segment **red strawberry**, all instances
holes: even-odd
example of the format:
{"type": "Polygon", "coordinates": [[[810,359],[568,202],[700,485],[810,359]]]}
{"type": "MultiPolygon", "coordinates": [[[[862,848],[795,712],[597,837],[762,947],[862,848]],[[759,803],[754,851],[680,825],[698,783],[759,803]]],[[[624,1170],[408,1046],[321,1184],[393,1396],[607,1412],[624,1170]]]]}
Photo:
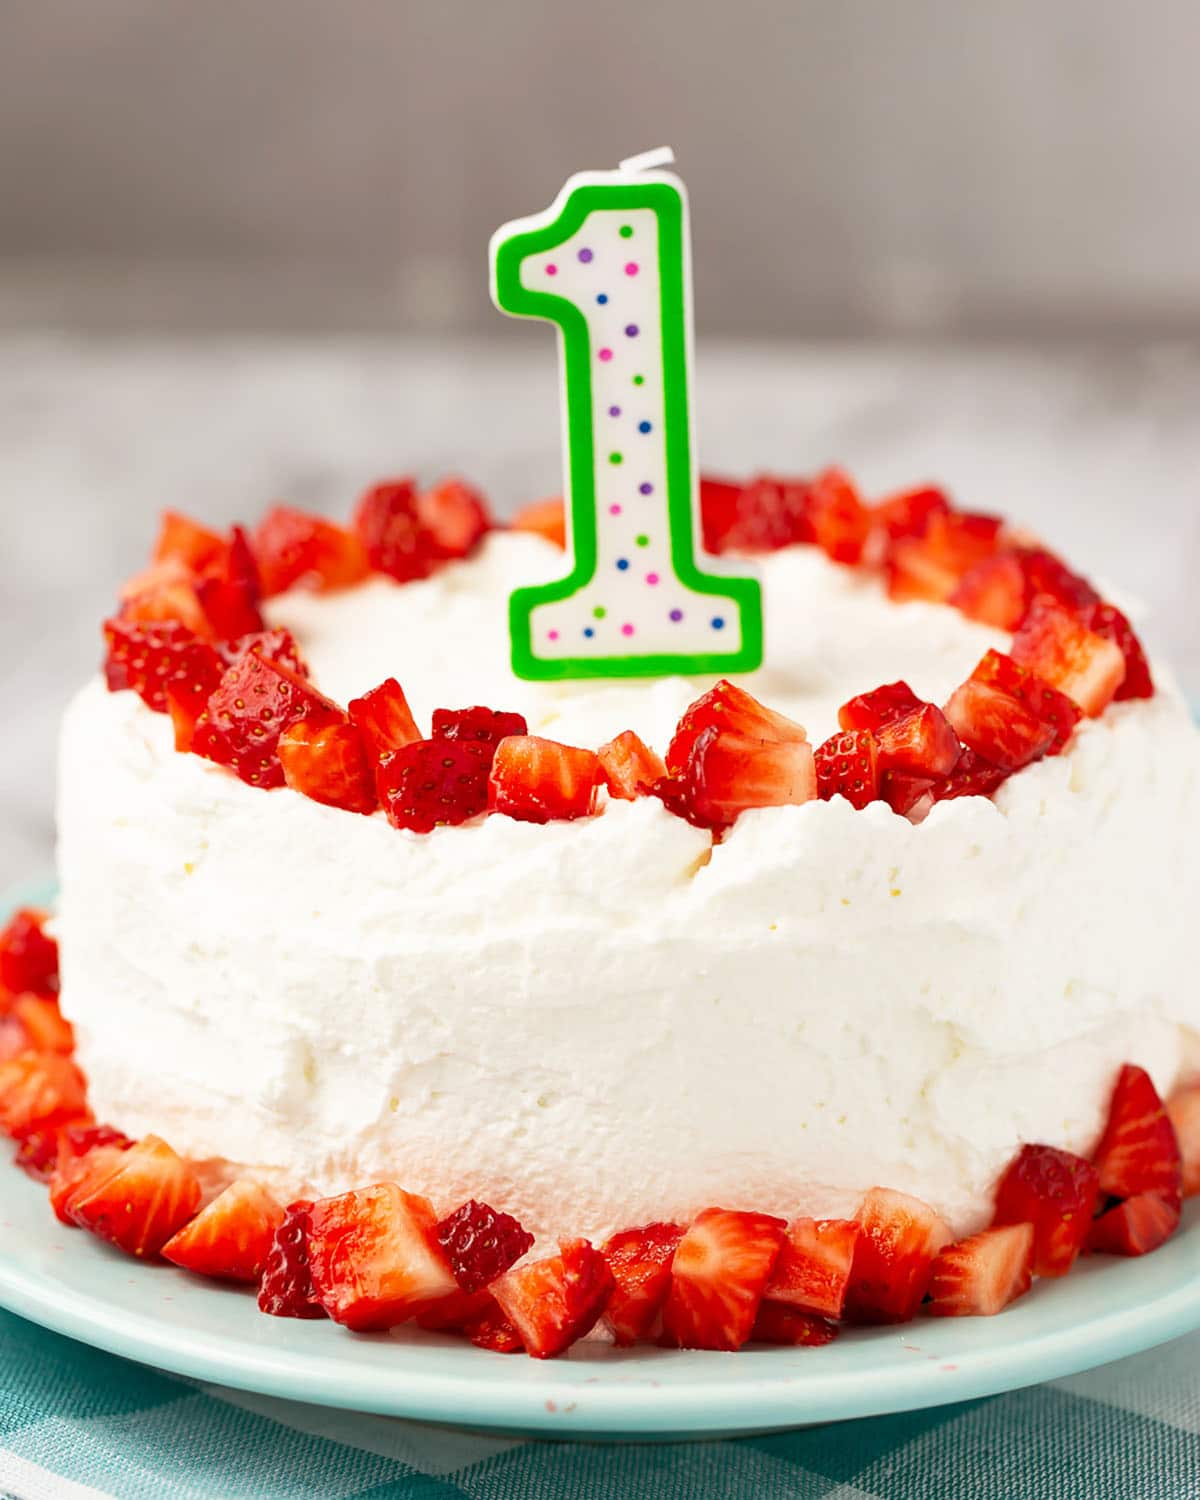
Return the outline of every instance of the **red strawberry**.
{"type": "Polygon", "coordinates": [[[327,724],[344,720],[343,712],[297,673],[252,649],[227,670],[210,699],[204,722],[197,726],[193,746],[196,753],[227,767],[248,784],[264,788],[282,787],[286,782],[278,753],[279,738],[293,725],[303,720],[327,724]]]}
{"type": "Polygon", "coordinates": [[[914,1316],[928,1289],[935,1257],[952,1238],[949,1229],[929,1205],[911,1196],[877,1187],[869,1191],[855,1216],[862,1232],[857,1245],[844,1309],[847,1320],[862,1323],[892,1323],[908,1321],[914,1316]]]}
{"type": "Polygon", "coordinates": [[[790,1223],[765,1293],[766,1298],[772,1302],[789,1304],[803,1311],[833,1319],[841,1317],[857,1244],[861,1231],[856,1221],[799,1218],[790,1223]]]}
{"type": "Polygon", "coordinates": [[[883,772],[880,778],[880,797],[900,816],[920,813],[922,803],[931,804],[933,791],[938,783],[929,778],[914,776],[898,772],[883,772]]]}
{"type": "Polygon", "coordinates": [[[489,783],[489,806],[495,811],[521,821],[544,823],[552,820],[581,818],[593,814],[600,773],[599,761],[593,751],[563,745],[536,736],[512,736],[501,741],[495,752],[489,783]]]}
{"type": "Polygon", "coordinates": [[[691,743],[688,758],[680,774],[664,777],[653,789],[669,809],[696,826],[720,831],[732,825],[743,811],[769,806],[800,805],[816,798],[818,791],[813,748],[804,740],[775,741],[754,739],[712,727],[702,730],[691,743]]]}
{"type": "Polygon", "coordinates": [[[886,562],[888,593],[893,600],[943,602],[950,597],[962,577],[971,569],[994,553],[998,548],[1001,523],[994,517],[958,512],[932,514],[924,533],[918,537],[902,537],[893,543],[886,562]]]}
{"type": "Polygon", "coordinates": [[[989,1316],[998,1313],[1029,1290],[1032,1283],[1034,1229],[1028,1222],[988,1229],[943,1249],[934,1262],[929,1287],[930,1305],[928,1311],[934,1316],[989,1316]]]}
{"type": "Polygon", "coordinates": [[[284,1210],[264,1187],[247,1179],[239,1179],[223,1191],[161,1248],[164,1259],[199,1275],[258,1284],[284,1216],[284,1210]]]}
{"type": "Polygon", "coordinates": [[[155,564],[175,560],[190,572],[199,575],[222,566],[226,555],[228,544],[225,538],[179,513],[167,509],[162,515],[161,526],[153,557],[155,564]]]}
{"type": "Polygon", "coordinates": [[[1140,1256],[1158,1248],[1173,1235],[1179,1224],[1181,1215],[1179,1201],[1150,1191],[1135,1195],[1111,1207],[1091,1224],[1086,1247],[1091,1253],[1105,1253],[1129,1256],[1140,1256]]]}
{"type": "Polygon", "coordinates": [[[514,712],[496,711],[486,707],[476,706],[457,710],[435,709],[432,718],[431,738],[480,743],[493,749],[502,739],[512,736],[525,736],[528,732],[528,725],[523,715],[514,712]]]}
{"type": "Polygon", "coordinates": [[[250,633],[233,641],[217,643],[216,648],[219,656],[227,667],[236,664],[249,652],[253,651],[267,661],[284,667],[304,679],[309,680],[312,674],[292,633],[286,629],[276,629],[250,633]]]}
{"type": "Polygon", "coordinates": [[[105,1176],[115,1173],[121,1156],[133,1143],[123,1144],[119,1141],[108,1144],[98,1144],[77,1154],[64,1147],[60,1138],[58,1157],[49,1185],[50,1204],[57,1218],[64,1224],[75,1226],[74,1207],[78,1198],[90,1190],[105,1176]]]}
{"type": "Polygon", "coordinates": [[[600,1317],[615,1283],[604,1257],[586,1239],[560,1242],[560,1254],[511,1269],[491,1286],[492,1295],[517,1332],[527,1352],[535,1358],[554,1358],[591,1330],[600,1317]]]}
{"type": "Polygon", "coordinates": [[[201,1199],[201,1186],[192,1167],[157,1136],[149,1135],[122,1152],[119,1147],[102,1147],[79,1159],[90,1166],[71,1194],[70,1220],[131,1255],[139,1257],[158,1255],[164,1245],[195,1214],[201,1199]]]}
{"type": "Polygon", "coordinates": [[[746,691],[726,680],[722,680],[688,707],[679,721],[665,758],[668,774],[678,775],[686,768],[692,747],[701,732],[710,728],[735,735],[743,739],[771,744],[788,742],[806,743],[806,732],[799,724],[766,707],[746,691]]]}
{"type": "Polygon", "coordinates": [[[1082,715],[1082,711],[1074,701],[1016,662],[1009,656],[994,650],[989,650],[972,673],[972,680],[994,687],[1023,703],[1041,720],[1055,730],[1055,738],[1046,754],[1055,756],[1065,747],[1082,715]]]}
{"type": "Polygon", "coordinates": [[[363,580],[370,573],[367,557],[360,539],[346,528],[298,510],[279,506],[269,511],[255,532],[252,544],[260,575],[263,595],[269,598],[297,587],[325,591],[349,587],[363,580]]]}
{"type": "Polygon", "coordinates": [[[57,1053],[26,1052],[0,1063],[0,1131],[14,1138],[21,1138],[31,1131],[65,1123],[86,1114],[86,1086],[83,1076],[70,1058],[57,1053]]]}
{"type": "Polygon", "coordinates": [[[1030,601],[1039,594],[1048,594],[1069,609],[1084,609],[1098,602],[1100,597],[1088,581],[1074,572],[1056,556],[1045,549],[1022,547],[1018,551],[1026,581],[1026,598],[1030,601]]]}
{"type": "Polygon", "coordinates": [[[316,1319],[326,1317],[325,1311],[318,1301],[312,1284],[308,1239],[312,1202],[299,1199],[287,1207],[266,1256],[258,1296],[259,1310],[272,1316],[316,1319]]]}
{"type": "Polygon", "coordinates": [[[837,733],[815,750],[815,766],[818,794],[824,801],[840,795],[859,810],[879,797],[879,774],[875,737],[869,730],[837,733]]]}
{"type": "Polygon", "coordinates": [[[0,933],[0,987],[12,993],[31,992],[37,994],[56,993],[59,987],[59,955],[57,941],[46,932],[47,913],[31,908],[22,908],[13,915],[0,933]]]}
{"type": "Polygon", "coordinates": [[[206,700],[219,682],[222,672],[221,660],[212,645],[178,622],[141,623],[118,617],[106,622],[104,627],[107,649],[104,667],[107,686],[112,693],[131,689],[155,712],[165,713],[168,709],[168,690],[175,690],[183,698],[189,695],[206,700]]]}
{"type": "Polygon", "coordinates": [[[61,1140],[68,1131],[75,1133],[109,1133],[113,1139],[121,1136],[119,1132],[111,1131],[109,1127],[96,1127],[89,1112],[85,1112],[75,1119],[66,1123],[51,1124],[29,1131],[20,1138],[14,1160],[19,1167],[36,1180],[49,1183],[55,1174],[59,1160],[61,1140]]]}
{"type": "Polygon", "coordinates": [[[359,501],[353,523],[354,532],[364,548],[371,568],[402,582],[428,577],[439,559],[439,546],[420,518],[415,487],[410,479],[380,482],[368,490],[359,501]]]}
{"type": "Polygon", "coordinates": [[[839,726],[846,731],[867,730],[877,733],[885,726],[921,707],[923,702],[913,692],[906,682],[898,681],[852,698],[838,710],[839,726]]]}
{"type": "Polygon", "coordinates": [[[837,1338],[839,1330],[836,1324],[823,1317],[803,1311],[786,1303],[764,1300],[760,1305],[752,1331],[750,1341],[797,1347],[822,1347],[837,1338]]]}
{"type": "Polygon", "coordinates": [[[1153,1192],[1178,1204],[1182,1191],[1182,1160],[1174,1129],[1150,1077],[1143,1068],[1126,1063],[1119,1074],[1110,1105],[1106,1128],[1093,1157],[1102,1193],[1122,1199],[1153,1192]]]}
{"type": "Polygon", "coordinates": [[[945,706],[946,716],[963,743],[994,766],[1007,771],[1014,771],[1044,756],[1056,740],[1056,730],[1041,720],[1027,705],[998,689],[972,678],[957,689],[945,706]]]}
{"type": "Polygon", "coordinates": [[[762,1214],[711,1208],[699,1214],[679,1243],[672,1265],[671,1282],[663,1309],[663,1343],[672,1347],[736,1350],[750,1338],[758,1311],[787,1227],[783,1220],[762,1214]]]}
{"type": "Polygon", "coordinates": [[[119,618],[139,624],[175,622],[184,625],[198,637],[209,638],[213,633],[212,626],[197,594],[195,575],[178,559],[173,558],[157,564],[124,586],[119,618]]]}
{"type": "Polygon", "coordinates": [[[614,1234],[601,1249],[612,1273],[615,1284],[605,1311],[605,1321],[618,1346],[627,1346],[655,1335],[670,1284],[672,1259],[685,1230],[676,1224],[659,1222],[614,1234]]]}
{"type": "Polygon", "coordinates": [[[24,1038],[25,1045],[21,1050],[69,1055],[74,1051],[75,1041],[73,1026],[61,1013],[57,996],[52,994],[41,995],[26,993],[17,996],[12,1003],[11,1020],[24,1038]]]}
{"type": "Polygon", "coordinates": [[[519,510],[509,523],[513,530],[530,532],[541,536],[559,548],[566,548],[566,523],[564,502],[560,496],[542,501],[530,503],[519,510]]]}
{"type": "Polygon", "coordinates": [[[1005,551],[979,562],[963,575],[948,598],[947,603],[958,609],[969,618],[1002,630],[1011,631],[1017,628],[1026,611],[1026,578],[1020,559],[1015,551],[1005,551]]]}
{"type": "Polygon", "coordinates": [[[265,625],[260,610],[261,586],[256,562],[244,529],[234,526],[221,572],[198,579],[195,586],[197,598],[208,622],[209,632],[215,639],[223,641],[235,640],[252,633],[265,631],[265,625]]]}
{"type": "Polygon", "coordinates": [[[335,1321],[356,1330],[385,1329],[405,1321],[427,1304],[456,1290],[455,1280],[435,1238],[437,1217],[428,1199],[406,1192],[393,1183],[384,1183],[314,1202],[309,1214],[308,1248],[313,1286],[318,1300],[335,1321]]]}
{"type": "Polygon", "coordinates": [[[493,747],[474,742],[431,739],[410,744],[382,758],[377,776],[380,797],[389,820],[395,828],[427,834],[440,825],[458,826],[485,812],[488,806],[488,772],[493,747]]]}
{"type": "Polygon", "coordinates": [[[458,559],[466,557],[493,526],[486,502],[480,493],[460,479],[449,479],[417,496],[416,509],[419,521],[429,535],[432,555],[440,559],[458,559]]]}
{"type": "Polygon", "coordinates": [[[924,535],[934,517],[947,515],[951,507],[943,490],[930,486],[923,486],[894,494],[873,507],[871,513],[873,528],[879,530],[891,541],[906,537],[920,537],[924,535]]]}
{"type": "Polygon", "coordinates": [[[374,768],[365,750],[361,736],[352,723],[326,723],[301,720],[290,727],[279,740],[278,753],[287,786],[317,802],[364,815],[374,814],[378,806],[374,768]]]}
{"type": "Polygon", "coordinates": [[[860,561],[870,528],[870,516],[849,476],[837,468],[830,468],[816,477],[810,488],[807,505],[807,519],[817,544],[832,560],[846,564],[855,564],[860,561]]]}
{"type": "Polygon", "coordinates": [[[459,1290],[438,1299],[422,1309],[415,1317],[416,1324],[426,1331],[440,1331],[463,1332],[467,1325],[494,1309],[498,1314],[499,1310],[489,1291],[485,1288],[470,1293],[459,1290]]]}
{"type": "Polygon", "coordinates": [[[1115,694],[1116,701],[1154,697],[1155,688],[1149,664],[1143,648],[1127,617],[1112,605],[1096,601],[1080,612],[1080,621],[1089,631],[1116,644],[1122,652],[1126,668],[1125,676],[1115,694]]]}
{"type": "Polygon", "coordinates": [[[699,485],[699,497],[704,551],[715,555],[725,551],[726,539],[736,524],[743,490],[743,484],[701,474],[699,485]]]}
{"type": "Polygon", "coordinates": [[[1098,716],[1118,692],[1125,678],[1125,659],[1119,644],[1085,627],[1072,612],[1045,595],[1039,595],[1033,602],[1025,620],[1013,640],[1011,655],[1018,662],[1070,697],[1090,716],[1098,716]]]}
{"type": "Polygon", "coordinates": [[[933,785],[932,794],[935,801],[950,800],[965,796],[979,796],[990,797],[1011,773],[991,764],[971,748],[964,748],[953,772],[945,779],[933,785]]]}
{"type": "Polygon", "coordinates": [[[925,703],[880,727],[875,733],[880,771],[935,780],[948,775],[958,762],[962,748],[957,735],[942,710],[931,704],[925,703]]]}
{"type": "Polygon", "coordinates": [[[395,679],[388,679],[382,684],[350,702],[348,709],[350,720],[360,732],[369,755],[377,762],[384,756],[421,740],[422,736],[417,728],[402,688],[395,679]]]}
{"type": "Polygon", "coordinates": [[[534,1240],[514,1217],[475,1200],[469,1200],[436,1225],[436,1239],[446,1257],[458,1287],[468,1293],[477,1292],[506,1271],[532,1248],[534,1240]]]}
{"type": "Polygon", "coordinates": [[[1167,1113],[1175,1131],[1182,1159],[1182,1186],[1184,1198],[1200,1194],[1200,1085],[1177,1090],[1167,1102],[1167,1113]]]}
{"type": "Polygon", "coordinates": [[[666,775],[666,767],[662,758],[645,744],[633,731],[625,731],[601,747],[597,753],[601,771],[610,796],[619,800],[632,800],[649,795],[658,781],[666,775]]]}
{"type": "Polygon", "coordinates": [[[1054,1278],[1068,1273],[1083,1245],[1095,1210],[1099,1186],[1098,1174],[1091,1164],[1070,1152],[1043,1145],[1025,1144],[1006,1170],[998,1185],[993,1225],[1031,1223],[1034,1234],[1034,1274],[1054,1278]]]}
{"type": "Polygon", "coordinates": [[[493,1299],[489,1299],[490,1305],[488,1309],[466,1323],[463,1330],[470,1342],[480,1348],[503,1354],[514,1354],[522,1352],[524,1346],[520,1335],[513,1324],[493,1299]]]}
{"type": "Polygon", "coordinates": [[[760,475],[741,487],[725,485],[719,491],[711,480],[702,486],[701,497],[705,548],[710,552],[770,552],[802,542],[812,543],[816,538],[809,515],[810,484],[805,480],[792,480],[760,475]]]}

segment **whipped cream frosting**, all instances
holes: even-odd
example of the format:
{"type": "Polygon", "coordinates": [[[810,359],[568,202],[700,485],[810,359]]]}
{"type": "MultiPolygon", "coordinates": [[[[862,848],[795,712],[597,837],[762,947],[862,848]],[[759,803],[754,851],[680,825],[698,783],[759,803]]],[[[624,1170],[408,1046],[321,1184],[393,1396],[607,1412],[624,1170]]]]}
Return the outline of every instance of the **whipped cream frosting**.
{"type": "MultiPolygon", "coordinates": [[[[605,1233],[653,1218],[685,1218],[711,1203],[792,1215],[845,1213],[876,1182],[926,1198],[962,1234],[987,1221],[995,1178],[1021,1140],[1040,1140],[1085,1153],[1096,1142],[1118,1065],[1140,1061],[1164,1090],[1200,1063],[1200,1011],[1190,930],[1200,885],[1200,737],[1169,683],[1153,701],[1121,704],[1080,728],[1067,753],[1014,776],[995,798],[943,802],[917,827],[880,804],[858,813],[842,800],[746,813],[719,846],[651,801],[607,804],[593,820],[536,826],[497,817],[419,837],[279,791],[266,794],[173,747],[169,721],[94,682],[70,706],[62,737],[60,795],[63,995],[97,1111],[134,1132],[156,1130],[187,1155],[230,1157],[287,1191],[331,1192],[389,1177],[449,1208],[473,1194],[515,1212],[538,1237],[605,1233]]],[[[532,731],[592,747],[629,727],[663,750],[681,710],[710,683],[684,680],[529,684],[509,672],[504,607],[511,587],[561,572],[562,555],[534,536],[496,534],[473,559],[403,588],[381,579],[339,596],[293,595],[272,602],[271,620],[295,630],[322,689],[342,701],[395,674],[418,715],[477,702],[526,712],[532,731]]],[[[848,695],[903,676],[919,694],[941,702],[999,636],[940,606],[890,604],[874,579],[799,547],[763,559],[768,661],[744,685],[824,739],[848,695]]]]}

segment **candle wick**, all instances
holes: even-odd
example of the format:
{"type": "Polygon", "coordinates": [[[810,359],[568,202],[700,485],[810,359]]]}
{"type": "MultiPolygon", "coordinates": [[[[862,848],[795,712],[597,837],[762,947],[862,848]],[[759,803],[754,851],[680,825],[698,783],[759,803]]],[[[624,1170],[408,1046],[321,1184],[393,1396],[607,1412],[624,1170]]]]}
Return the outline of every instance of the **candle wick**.
{"type": "Polygon", "coordinates": [[[620,161],[619,170],[626,172],[639,172],[673,164],[675,160],[674,150],[668,146],[661,146],[620,161]]]}

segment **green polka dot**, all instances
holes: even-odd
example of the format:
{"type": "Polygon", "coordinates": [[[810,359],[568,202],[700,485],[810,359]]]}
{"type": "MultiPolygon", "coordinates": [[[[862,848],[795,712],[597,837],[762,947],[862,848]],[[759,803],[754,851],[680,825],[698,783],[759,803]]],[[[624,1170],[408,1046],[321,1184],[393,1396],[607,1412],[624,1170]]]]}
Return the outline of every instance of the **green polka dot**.
{"type": "Polygon", "coordinates": [[[645,547],[649,545],[650,539],[647,535],[644,534],[636,536],[635,540],[638,547],[645,547]]]}
{"type": "Polygon", "coordinates": [[[623,455],[618,452],[613,452],[609,454],[609,462],[613,465],[620,465],[623,461],[623,455]]]}
{"type": "Polygon", "coordinates": [[[598,620],[604,619],[606,615],[606,609],[601,606],[595,606],[592,612],[594,618],[598,620]]]}
{"type": "Polygon", "coordinates": [[[633,376],[633,384],[636,386],[640,386],[644,384],[644,376],[638,375],[633,376]]]}
{"type": "Polygon", "coordinates": [[[632,237],[634,233],[634,228],[630,225],[624,225],[620,227],[619,234],[624,239],[628,239],[632,237]]]}

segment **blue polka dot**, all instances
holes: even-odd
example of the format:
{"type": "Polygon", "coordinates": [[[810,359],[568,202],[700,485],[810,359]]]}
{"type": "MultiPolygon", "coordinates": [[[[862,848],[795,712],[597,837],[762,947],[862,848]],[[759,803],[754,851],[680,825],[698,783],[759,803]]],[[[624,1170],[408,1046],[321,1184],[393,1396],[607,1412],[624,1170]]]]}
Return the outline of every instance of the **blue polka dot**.
{"type": "Polygon", "coordinates": [[[630,565],[628,559],[621,558],[617,561],[616,565],[619,571],[626,571],[630,565]]]}
{"type": "Polygon", "coordinates": [[[641,421],[638,426],[638,431],[644,434],[649,433],[652,429],[652,424],[648,421],[641,421]]]}
{"type": "Polygon", "coordinates": [[[719,630],[723,629],[725,625],[725,621],[723,617],[718,616],[711,619],[711,625],[714,630],[719,630]]]}
{"type": "Polygon", "coordinates": [[[607,294],[603,293],[597,295],[597,303],[601,305],[606,305],[609,299],[607,294]]]}
{"type": "Polygon", "coordinates": [[[588,626],[584,628],[583,633],[584,637],[590,639],[594,637],[595,632],[593,627],[588,626]]]}

